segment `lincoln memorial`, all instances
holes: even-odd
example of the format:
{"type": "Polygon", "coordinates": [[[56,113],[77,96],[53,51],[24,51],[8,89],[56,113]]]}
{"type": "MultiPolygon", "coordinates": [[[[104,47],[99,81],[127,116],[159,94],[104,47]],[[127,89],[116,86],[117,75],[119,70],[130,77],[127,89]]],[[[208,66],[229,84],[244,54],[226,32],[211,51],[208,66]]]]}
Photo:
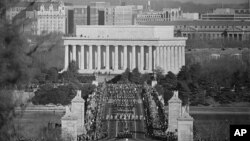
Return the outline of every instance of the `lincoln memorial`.
{"type": "Polygon", "coordinates": [[[63,37],[65,50],[65,65],[63,71],[67,70],[70,62],[75,61],[79,69],[79,73],[91,73],[98,72],[102,73],[119,74],[123,72],[128,68],[132,71],[135,67],[142,73],[152,73],[155,69],[160,68],[164,69],[164,73],[171,71],[174,73],[178,73],[180,69],[185,63],[185,47],[187,38],[179,37],[174,37],[174,26],[84,26],[80,25],[76,27],[76,36],[67,37],[63,37]]]}

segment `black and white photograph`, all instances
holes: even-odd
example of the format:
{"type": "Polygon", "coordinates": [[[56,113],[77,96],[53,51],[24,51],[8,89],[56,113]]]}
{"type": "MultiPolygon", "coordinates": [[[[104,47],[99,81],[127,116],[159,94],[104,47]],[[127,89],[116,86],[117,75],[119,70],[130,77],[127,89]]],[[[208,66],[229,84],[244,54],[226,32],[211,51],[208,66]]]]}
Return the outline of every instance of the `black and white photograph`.
{"type": "Polygon", "coordinates": [[[250,141],[250,0],[0,0],[0,141],[250,141]]]}

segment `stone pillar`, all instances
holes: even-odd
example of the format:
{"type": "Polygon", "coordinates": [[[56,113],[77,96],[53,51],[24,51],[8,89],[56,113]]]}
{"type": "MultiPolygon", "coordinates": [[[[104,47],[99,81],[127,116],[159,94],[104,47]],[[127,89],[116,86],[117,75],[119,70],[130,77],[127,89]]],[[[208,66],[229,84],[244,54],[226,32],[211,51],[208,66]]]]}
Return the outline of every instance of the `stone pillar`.
{"type": "Polygon", "coordinates": [[[181,69],[182,65],[182,59],[183,61],[182,56],[183,58],[182,53],[182,46],[177,47],[179,48],[178,53],[178,58],[179,56],[178,61],[178,65],[179,71],[181,69]]]}
{"type": "Polygon", "coordinates": [[[144,46],[142,45],[140,49],[141,52],[140,57],[141,57],[140,60],[141,60],[140,63],[141,66],[139,67],[142,69],[140,69],[143,73],[144,69],[144,46]]]}
{"type": "Polygon", "coordinates": [[[81,92],[81,90],[77,90],[77,92],[76,96],[72,99],[71,103],[72,105],[71,104],[71,109],[72,113],[76,116],[77,120],[77,133],[78,135],[83,134],[87,133],[86,132],[84,122],[85,116],[84,118],[85,112],[85,101],[86,100],[82,99],[81,92]]]}
{"type": "Polygon", "coordinates": [[[119,61],[118,54],[119,56],[118,51],[118,45],[115,45],[115,61],[114,59],[115,63],[114,70],[118,70],[119,68],[119,61]]]}
{"type": "MultiPolygon", "coordinates": [[[[97,49],[95,49],[97,50],[93,49],[94,53],[94,70],[97,70],[98,62],[98,55],[97,52],[98,54],[97,49]]],[[[95,47],[93,46],[92,46],[93,48],[95,47]]]]}
{"type": "Polygon", "coordinates": [[[153,51],[153,61],[154,59],[153,63],[154,62],[153,66],[153,70],[155,70],[156,66],[157,59],[156,54],[156,50],[157,52],[156,47],[153,51]]]}
{"type": "Polygon", "coordinates": [[[178,141],[193,141],[193,121],[194,119],[190,116],[188,112],[185,111],[184,113],[183,111],[181,117],[178,118],[178,141]]]}
{"type": "Polygon", "coordinates": [[[145,70],[149,70],[149,53],[147,52],[145,52],[145,70]]]}
{"type": "Polygon", "coordinates": [[[170,60],[171,56],[170,52],[170,48],[171,47],[167,46],[167,74],[169,70],[170,72],[171,68],[171,61],[170,60]]]}
{"type": "Polygon", "coordinates": [[[102,60],[103,64],[104,68],[106,65],[106,53],[107,52],[103,51],[103,59],[102,57],[103,61],[102,60]]]}
{"type": "Polygon", "coordinates": [[[130,52],[129,53],[129,69],[132,70],[133,64],[132,58],[133,59],[132,55],[132,51],[130,52]]]}
{"type": "Polygon", "coordinates": [[[168,102],[169,107],[168,112],[169,115],[168,120],[168,127],[167,131],[170,132],[176,132],[178,128],[177,119],[180,117],[181,113],[181,108],[182,102],[178,97],[178,91],[174,91],[174,95],[173,96],[168,102]]]}
{"type": "Polygon", "coordinates": [[[81,55],[81,51],[77,51],[78,56],[77,59],[78,57],[77,65],[78,63],[78,68],[81,69],[81,62],[82,64],[81,55]]]}
{"type": "Polygon", "coordinates": [[[89,70],[89,51],[87,51],[86,54],[86,69],[89,70]]]}
{"type": "MultiPolygon", "coordinates": [[[[119,56],[120,60],[119,62],[121,64],[119,65],[121,70],[124,70],[124,53],[125,52],[121,51],[119,56]]],[[[118,51],[119,53],[119,50],[118,51]]]]}
{"type": "Polygon", "coordinates": [[[64,67],[64,69],[67,70],[69,65],[69,46],[67,45],[65,45],[65,59],[64,64],[65,62],[64,67]]]}
{"type": "Polygon", "coordinates": [[[152,50],[152,46],[149,46],[149,70],[152,71],[152,54],[153,54],[152,50]]]}
{"type": "Polygon", "coordinates": [[[167,51],[166,46],[163,47],[164,61],[164,71],[166,75],[167,73],[167,69],[168,71],[167,66],[167,51]]]}
{"type": "Polygon", "coordinates": [[[170,50],[171,50],[170,58],[171,60],[170,66],[171,64],[170,71],[174,73],[174,66],[175,68],[174,64],[175,60],[174,62],[175,57],[174,59],[175,56],[174,55],[174,47],[172,46],[170,50]]]}
{"type": "Polygon", "coordinates": [[[178,46],[175,46],[175,50],[174,48],[175,52],[174,51],[175,56],[174,54],[175,58],[174,56],[175,63],[173,64],[175,64],[174,71],[175,69],[175,74],[177,74],[178,70],[178,58],[179,60],[178,55],[178,46]]]}
{"type": "Polygon", "coordinates": [[[73,61],[76,61],[76,45],[73,45],[72,48],[72,53],[73,55],[72,54],[73,61]]]}
{"type": "Polygon", "coordinates": [[[182,66],[185,66],[185,46],[182,46],[182,66]]]}
{"type": "Polygon", "coordinates": [[[70,51],[69,50],[70,60],[70,64],[73,60],[73,58],[72,47],[70,51]]]}
{"type": "Polygon", "coordinates": [[[62,138],[66,140],[77,141],[77,117],[73,115],[71,111],[70,111],[68,106],[66,106],[66,111],[65,115],[61,118],[62,132],[61,130],[62,136],[62,138]]]}
{"type": "Polygon", "coordinates": [[[93,58],[92,54],[93,55],[92,49],[94,49],[92,47],[94,46],[90,45],[89,46],[89,70],[92,70],[93,68],[92,64],[93,66],[92,58],[93,60],[93,58]]]}
{"type": "Polygon", "coordinates": [[[125,44],[124,49],[124,66],[123,67],[125,71],[127,68],[127,58],[128,60],[127,55],[127,46],[125,44]]]}
{"type": "Polygon", "coordinates": [[[102,62],[101,55],[101,45],[98,45],[97,48],[97,53],[98,63],[97,61],[98,64],[97,69],[100,70],[101,70],[101,60],[102,62]]]}
{"type": "Polygon", "coordinates": [[[109,45],[107,45],[106,48],[106,70],[109,71],[110,69],[110,65],[109,64],[110,62],[109,57],[110,59],[109,52],[109,45]]]}
{"type": "Polygon", "coordinates": [[[164,68],[164,61],[165,63],[164,59],[164,55],[163,46],[160,46],[160,66],[163,70],[164,68]]]}
{"type": "Polygon", "coordinates": [[[81,48],[81,65],[80,65],[82,70],[86,69],[85,68],[85,64],[83,63],[85,63],[84,56],[85,58],[84,53],[85,55],[84,49],[84,45],[82,45],[81,48]]]}
{"type": "Polygon", "coordinates": [[[158,66],[159,68],[160,64],[160,62],[159,64],[160,60],[160,53],[159,46],[156,46],[156,68],[158,66]]]}
{"type": "Polygon", "coordinates": [[[136,68],[136,46],[132,46],[132,70],[136,68]]]}
{"type": "Polygon", "coordinates": [[[115,51],[112,50],[111,53],[111,59],[112,57],[111,62],[112,70],[115,70],[115,51]]]}

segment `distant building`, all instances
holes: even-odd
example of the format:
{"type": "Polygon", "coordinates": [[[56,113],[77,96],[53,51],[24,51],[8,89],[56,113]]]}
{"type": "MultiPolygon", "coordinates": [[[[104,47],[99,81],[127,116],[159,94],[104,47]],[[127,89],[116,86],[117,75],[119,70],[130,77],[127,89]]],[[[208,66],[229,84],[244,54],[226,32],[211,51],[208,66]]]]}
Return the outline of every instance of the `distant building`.
{"type": "Polygon", "coordinates": [[[212,13],[206,13],[201,15],[201,19],[204,20],[217,20],[217,21],[219,20],[226,21],[224,20],[229,21],[250,21],[250,10],[248,9],[238,9],[222,8],[217,8],[219,9],[215,9],[212,13]]]}
{"type": "Polygon", "coordinates": [[[133,23],[133,6],[112,6],[105,8],[105,25],[132,25],[133,23]]]}
{"type": "Polygon", "coordinates": [[[17,15],[22,11],[26,9],[29,5],[31,3],[27,2],[19,2],[21,3],[17,3],[14,7],[12,7],[6,10],[6,19],[10,22],[12,22],[13,18],[17,15]]]}
{"type": "Polygon", "coordinates": [[[117,74],[122,74],[128,67],[130,71],[136,68],[142,73],[151,73],[159,67],[163,69],[165,74],[170,71],[177,74],[182,66],[185,65],[185,47],[187,38],[179,37],[174,37],[174,26],[134,26],[130,25],[120,26],[104,26],[77,26],[76,36],[63,37],[65,50],[65,64],[63,72],[67,70],[70,62],[75,61],[79,70],[77,71],[80,73],[93,74],[94,72],[117,74]]]}
{"type": "Polygon", "coordinates": [[[152,11],[152,10],[141,13],[137,15],[137,20],[136,18],[137,24],[141,24],[149,22],[162,21],[173,21],[182,20],[182,13],[183,13],[181,9],[182,8],[165,8],[161,11],[152,11]]]}
{"type": "Polygon", "coordinates": [[[64,3],[65,7],[66,17],[66,34],[73,34],[74,32],[74,11],[73,4],[69,3],[64,3]]]}
{"type": "Polygon", "coordinates": [[[160,25],[165,26],[170,25],[175,26],[175,32],[176,36],[180,36],[187,37],[190,39],[198,39],[196,38],[208,40],[221,38],[225,38],[235,40],[249,40],[250,38],[250,22],[244,21],[246,22],[238,21],[203,21],[199,20],[197,21],[163,21],[149,22],[145,22],[141,25],[160,25]]]}
{"type": "Polygon", "coordinates": [[[180,20],[199,20],[199,13],[182,13],[182,19],[180,20]]]}
{"type": "Polygon", "coordinates": [[[44,33],[54,32],[58,32],[65,33],[66,31],[66,12],[65,7],[63,2],[45,2],[47,3],[43,3],[39,4],[38,10],[37,13],[37,33],[38,35],[44,33]]]}
{"type": "Polygon", "coordinates": [[[130,5],[128,6],[132,6],[132,24],[135,25],[136,24],[137,16],[137,15],[142,13],[144,9],[142,8],[144,8],[143,5],[130,5]]]}
{"type": "Polygon", "coordinates": [[[67,33],[67,34],[71,34],[75,33],[76,27],[76,25],[104,25],[105,23],[104,18],[105,20],[104,11],[105,7],[109,6],[109,3],[101,2],[92,2],[94,3],[90,3],[90,5],[72,5],[68,7],[67,11],[68,15],[67,14],[68,22],[68,26],[67,26],[69,30],[67,33]]]}

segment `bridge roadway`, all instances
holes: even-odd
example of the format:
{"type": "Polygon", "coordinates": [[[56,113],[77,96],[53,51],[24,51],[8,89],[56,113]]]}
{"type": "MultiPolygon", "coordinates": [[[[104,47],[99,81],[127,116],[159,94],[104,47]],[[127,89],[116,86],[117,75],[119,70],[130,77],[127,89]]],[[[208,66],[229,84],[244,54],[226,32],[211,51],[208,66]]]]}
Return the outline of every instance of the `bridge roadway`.
{"type": "Polygon", "coordinates": [[[107,126],[108,136],[109,140],[110,140],[117,137],[119,133],[124,133],[126,127],[128,128],[128,132],[133,134],[132,135],[132,139],[129,140],[137,140],[142,139],[142,141],[145,137],[145,133],[144,114],[144,110],[142,100],[140,96],[141,91],[141,87],[135,86],[137,85],[132,85],[128,87],[127,88],[125,84],[124,88],[121,83],[120,86],[117,84],[114,85],[107,85],[108,89],[108,99],[104,109],[104,113],[105,113],[104,117],[107,117],[107,115],[112,115],[113,119],[107,120],[105,125],[107,126]],[[118,116],[115,119],[116,115],[122,114],[125,113],[130,113],[133,115],[137,115],[138,119],[124,119],[118,116]],[[135,98],[135,104],[125,105],[119,102],[126,100],[130,102],[132,102],[135,98]],[[140,116],[141,115],[143,115],[143,119],[139,119],[140,116]],[[129,112],[124,112],[124,110],[126,110],[129,112]],[[111,87],[116,87],[115,89],[111,87]],[[116,96],[119,95],[119,97],[116,96]]]}

